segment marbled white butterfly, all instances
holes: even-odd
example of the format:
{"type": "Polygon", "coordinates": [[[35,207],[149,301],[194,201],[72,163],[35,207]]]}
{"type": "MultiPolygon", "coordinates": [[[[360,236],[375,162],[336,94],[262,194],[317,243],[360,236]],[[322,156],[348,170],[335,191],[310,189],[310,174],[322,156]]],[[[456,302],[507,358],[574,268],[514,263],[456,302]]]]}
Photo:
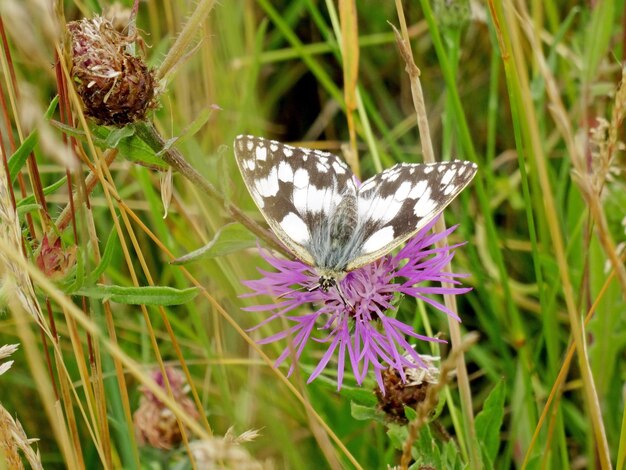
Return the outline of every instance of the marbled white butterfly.
{"type": "Polygon", "coordinates": [[[471,181],[477,170],[475,163],[464,161],[443,162],[432,164],[397,164],[358,185],[351,170],[338,156],[328,152],[286,145],[272,140],[241,134],[234,141],[235,157],[245,183],[253,199],[273,231],[298,259],[315,268],[320,276],[319,287],[326,291],[348,272],[380,258],[408,239],[437,216],[471,181]]]}

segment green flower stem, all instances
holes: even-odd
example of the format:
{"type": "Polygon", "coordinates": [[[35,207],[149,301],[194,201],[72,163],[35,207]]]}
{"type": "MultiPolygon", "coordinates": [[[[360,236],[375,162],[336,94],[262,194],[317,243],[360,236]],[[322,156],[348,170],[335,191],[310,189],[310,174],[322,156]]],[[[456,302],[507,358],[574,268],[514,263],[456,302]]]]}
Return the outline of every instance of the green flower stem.
{"type": "Polygon", "coordinates": [[[272,233],[262,227],[252,219],[245,214],[237,207],[228,201],[196,170],[186,161],[181,153],[176,149],[171,147],[167,148],[166,143],[151,122],[144,121],[133,124],[137,135],[153,149],[165,162],[209,196],[223,206],[229,216],[243,225],[258,237],[266,242],[268,246],[284,255],[291,257],[272,233]]]}

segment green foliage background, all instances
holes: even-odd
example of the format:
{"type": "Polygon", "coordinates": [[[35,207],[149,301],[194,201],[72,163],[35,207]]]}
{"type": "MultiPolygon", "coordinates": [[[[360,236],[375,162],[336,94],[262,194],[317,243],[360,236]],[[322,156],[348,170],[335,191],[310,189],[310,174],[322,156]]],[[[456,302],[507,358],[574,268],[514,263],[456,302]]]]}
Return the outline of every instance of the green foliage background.
{"type": "MultiPolygon", "coordinates": [[[[188,433],[190,440],[260,428],[260,436],[242,446],[268,468],[384,468],[398,464],[408,427],[387,421],[376,408],[372,376],[361,389],[350,378],[337,394],[334,368],[308,386],[306,380],[323,352],[323,345],[310,343],[288,384],[285,369],[270,367],[286,343],[276,343],[257,349],[252,340],[274,334],[287,323],[245,333],[265,317],[241,309],[270,300],[240,297],[246,290],[240,280],[259,278],[258,267],[267,268],[250,233],[231,222],[224,200],[260,222],[261,218],[241,181],[232,153],[233,138],[242,132],[322,148],[340,154],[355,131],[362,177],[367,177],[397,162],[421,162],[422,156],[409,80],[390,25],[400,25],[394,2],[354,2],[359,41],[341,43],[340,5],[331,1],[140,1],[136,24],[145,45],[137,50],[155,70],[174,49],[175,66],[160,83],[160,105],[149,118],[173,147],[216,188],[220,202],[175,173],[172,187],[162,184],[158,156],[133,133],[84,125],[76,95],[69,90],[75,129],[59,124],[57,73],[69,73],[60,30],[65,22],[109,11],[109,1],[3,1],[0,7],[4,30],[2,149],[14,178],[20,170],[25,186],[12,179],[29,264],[34,267],[43,234],[55,232],[47,218],[58,223],[69,200],[61,140],[73,135],[78,143],[75,149],[99,174],[87,207],[81,187],[90,170],[85,161],[69,175],[76,195],[76,234],[70,226],[59,232],[65,248],[75,247],[77,261],[66,277],[51,284],[30,273],[47,324],[52,316],[59,338],[56,350],[40,331],[5,289],[6,315],[0,316],[0,345],[21,342],[12,370],[0,377],[0,402],[38,442],[44,468],[189,468],[186,446],[168,452],[146,449],[135,440],[131,414],[140,404],[140,387],[161,364],[187,367],[202,416],[188,433]],[[342,63],[358,52],[358,99],[351,126],[342,63]],[[181,267],[169,262],[216,240],[207,256],[181,267]],[[176,50],[175,40],[188,24],[195,24],[185,48],[176,50]],[[173,191],[167,218],[163,218],[162,191],[173,191]],[[45,206],[32,196],[38,184],[47,189],[45,206]],[[92,323],[81,322],[81,308],[92,323]],[[114,156],[106,172],[105,156],[114,156]],[[61,399],[49,387],[53,380],[61,399]],[[35,162],[25,164],[32,150],[35,162]]],[[[472,423],[461,407],[462,384],[452,380],[440,395],[436,416],[414,436],[412,468],[624,468],[626,446],[624,410],[626,277],[623,260],[626,204],[621,146],[626,98],[620,94],[625,38],[623,1],[476,2],[423,0],[401,2],[420,76],[437,159],[470,159],[480,166],[475,182],[445,212],[447,225],[460,224],[449,242],[467,241],[454,258],[453,270],[471,274],[464,282],[474,290],[457,301],[463,332],[479,332],[479,340],[465,351],[473,415],[482,414],[472,423]]],[[[447,318],[427,305],[406,300],[398,316],[418,329],[449,336],[447,318]]],[[[445,356],[450,352],[419,345],[420,352],[445,356]]],[[[0,253],[12,249],[3,241],[0,253]]],[[[131,1],[116,4],[130,9],[131,1]]]]}

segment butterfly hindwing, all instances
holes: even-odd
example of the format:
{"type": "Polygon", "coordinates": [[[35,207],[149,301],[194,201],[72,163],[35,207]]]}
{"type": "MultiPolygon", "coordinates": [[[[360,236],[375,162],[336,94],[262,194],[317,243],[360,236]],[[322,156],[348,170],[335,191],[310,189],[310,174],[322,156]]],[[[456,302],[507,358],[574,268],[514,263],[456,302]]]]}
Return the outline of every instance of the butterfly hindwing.
{"type": "Polygon", "coordinates": [[[471,180],[476,172],[476,165],[470,162],[453,161],[430,164],[398,164],[367,180],[358,188],[358,220],[357,231],[360,239],[359,243],[360,249],[348,264],[345,270],[351,270],[366,264],[382,256],[411,237],[436,217],[458,194],[471,180]]]}
{"type": "Polygon", "coordinates": [[[340,203],[346,187],[354,186],[352,179],[352,173],[346,164],[336,156],[328,152],[291,146],[274,141],[256,137],[242,135],[235,139],[234,146],[236,159],[246,185],[256,204],[272,229],[285,245],[291,249],[298,258],[311,265],[315,265],[316,261],[310,250],[313,232],[330,223],[329,216],[340,203]]]}

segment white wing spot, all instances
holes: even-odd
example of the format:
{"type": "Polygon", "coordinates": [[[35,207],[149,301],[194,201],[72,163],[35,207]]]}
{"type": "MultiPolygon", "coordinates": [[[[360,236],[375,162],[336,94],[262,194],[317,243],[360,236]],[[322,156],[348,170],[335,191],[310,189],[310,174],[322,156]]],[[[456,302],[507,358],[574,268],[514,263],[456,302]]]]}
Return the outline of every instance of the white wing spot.
{"type": "Polygon", "coordinates": [[[337,161],[334,161],[332,165],[336,173],[340,174],[344,174],[346,173],[346,169],[342,164],[337,161]]]}
{"type": "Polygon", "coordinates": [[[317,162],[316,166],[318,171],[321,173],[327,173],[330,167],[322,162],[317,162]]]}
{"type": "Polygon", "coordinates": [[[277,194],[279,189],[277,168],[275,166],[270,172],[266,178],[261,178],[257,180],[256,185],[259,194],[263,197],[271,197],[277,194]]]}
{"type": "Polygon", "coordinates": [[[411,183],[408,181],[404,181],[398,188],[395,193],[394,198],[397,201],[404,201],[408,196],[410,192],[411,188],[411,183]]]}
{"type": "Polygon", "coordinates": [[[291,166],[287,163],[285,161],[281,161],[278,168],[278,180],[285,182],[292,182],[294,178],[293,170],[291,166]]]}
{"type": "Polygon", "coordinates": [[[439,172],[443,172],[446,168],[446,166],[442,164],[440,164],[439,166],[438,164],[437,171],[439,172]]]}
{"type": "Polygon", "coordinates": [[[246,146],[248,151],[252,151],[252,150],[254,146],[253,142],[250,140],[249,139],[246,143],[246,146]]]}
{"type": "Polygon", "coordinates": [[[303,188],[309,185],[309,174],[307,170],[302,168],[301,168],[297,170],[296,170],[293,177],[293,183],[296,188],[303,188]]]}
{"type": "Polygon", "coordinates": [[[306,224],[297,214],[290,212],[283,219],[280,223],[281,227],[292,240],[300,244],[305,244],[310,238],[310,234],[306,224]]]}
{"type": "Polygon", "coordinates": [[[394,239],[394,230],[392,226],[387,226],[372,234],[365,242],[362,249],[362,253],[371,253],[376,251],[391,243],[394,239]]]}
{"type": "Polygon", "coordinates": [[[447,170],[444,174],[441,180],[441,185],[448,185],[456,173],[456,172],[453,167],[452,169],[447,170]]]}
{"type": "Polygon", "coordinates": [[[245,159],[243,162],[244,167],[249,171],[253,171],[254,170],[256,165],[255,160],[251,158],[252,159],[245,159]]]}
{"type": "Polygon", "coordinates": [[[443,192],[446,196],[452,193],[456,190],[457,186],[452,184],[446,186],[443,192]]]}
{"type": "Polygon", "coordinates": [[[272,141],[270,145],[270,149],[272,152],[276,152],[278,150],[278,146],[276,142],[274,141],[272,141]]]}
{"type": "Polygon", "coordinates": [[[313,185],[309,185],[303,188],[295,188],[293,192],[293,203],[295,208],[301,213],[320,213],[328,204],[326,197],[328,193],[327,190],[319,189],[313,185]]]}
{"type": "Polygon", "coordinates": [[[431,214],[437,206],[437,204],[434,200],[430,198],[430,191],[427,191],[425,195],[419,199],[415,205],[414,210],[415,215],[420,218],[426,217],[431,214]]]}
{"type": "Polygon", "coordinates": [[[408,198],[413,199],[417,199],[421,197],[424,193],[427,188],[428,184],[427,180],[422,180],[417,183],[411,190],[408,195],[408,198]]]}
{"type": "Polygon", "coordinates": [[[463,165],[459,168],[458,173],[459,176],[463,175],[467,167],[466,165],[463,165]]]}
{"type": "Polygon", "coordinates": [[[293,149],[294,148],[285,146],[283,149],[283,154],[288,158],[292,156],[293,154],[293,149]]]}
{"type": "Polygon", "coordinates": [[[255,151],[256,159],[261,161],[265,161],[267,157],[267,148],[263,146],[258,146],[255,151]]]}
{"type": "Polygon", "coordinates": [[[392,182],[397,180],[400,175],[400,171],[394,171],[396,172],[389,173],[387,178],[388,182],[392,182]]]}
{"type": "Polygon", "coordinates": [[[425,166],[423,171],[424,171],[425,174],[429,174],[433,171],[434,167],[432,165],[428,165],[426,166],[425,166]]]}
{"type": "Polygon", "coordinates": [[[373,179],[369,179],[359,187],[359,192],[364,192],[369,190],[373,188],[375,184],[375,182],[373,179]]]}

